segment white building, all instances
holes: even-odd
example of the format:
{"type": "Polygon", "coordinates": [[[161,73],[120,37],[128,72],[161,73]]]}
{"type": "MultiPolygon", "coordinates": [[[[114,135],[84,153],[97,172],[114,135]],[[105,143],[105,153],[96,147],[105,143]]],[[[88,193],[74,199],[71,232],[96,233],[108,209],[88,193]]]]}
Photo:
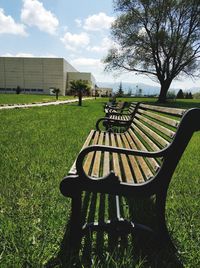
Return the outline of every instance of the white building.
{"type": "Polygon", "coordinates": [[[63,58],[49,58],[7,57],[0,57],[0,92],[5,93],[15,93],[17,87],[20,87],[21,93],[44,94],[50,94],[51,88],[59,88],[62,95],[66,95],[66,93],[69,89],[69,81],[73,79],[76,80],[80,79],[86,80],[91,84],[92,88],[95,84],[95,80],[91,73],[83,73],[79,72],[69,63],[63,58]]]}
{"type": "Polygon", "coordinates": [[[112,96],[113,90],[112,88],[96,87],[96,89],[93,89],[92,92],[92,96],[96,96],[95,95],[99,97],[106,97],[104,96],[108,97],[112,96]]]}

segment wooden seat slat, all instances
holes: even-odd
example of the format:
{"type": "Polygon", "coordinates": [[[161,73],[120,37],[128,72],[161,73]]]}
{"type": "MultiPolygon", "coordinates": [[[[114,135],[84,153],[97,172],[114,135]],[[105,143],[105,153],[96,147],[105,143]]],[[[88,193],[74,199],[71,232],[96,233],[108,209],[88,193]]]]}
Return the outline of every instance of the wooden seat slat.
{"type": "MultiPolygon", "coordinates": [[[[120,180],[122,180],[122,178],[120,166],[119,161],[119,157],[117,153],[112,153],[112,162],[113,168],[115,175],[119,177],[120,180]]],[[[114,134],[112,133],[110,134],[111,140],[111,146],[116,147],[116,143],[114,134]]]]}
{"type": "MultiPolygon", "coordinates": [[[[103,170],[103,176],[107,175],[109,173],[110,169],[110,156],[109,158],[110,153],[109,152],[105,152],[104,155],[103,170]]],[[[107,132],[105,135],[105,145],[108,146],[110,145],[109,139],[109,135],[107,132]]]]}
{"type": "MultiPolygon", "coordinates": [[[[130,183],[134,181],[133,175],[130,168],[127,157],[125,154],[121,154],[120,157],[121,155],[122,165],[124,170],[125,180],[126,182],[130,183]]],[[[117,140],[119,147],[123,148],[124,147],[121,139],[121,135],[116,135],[117,139],[117,140]]]]}
{"type": "MultiPolygon", "coordinates": [[[[148,151],[146,147],[139,139],[131,129],[130,128],[129,133],[130,135],[132,140],[134,141],[137,146],[137,149],[144,151],[148,151]]],[[[160,166],[156,160],[157,159],[152,158],[148,158],[145,160],[147,160],[152,169],[156,172],[160,167],[160,166]]]]}
{"type": "MultiPolygon", "coordinates": [[[[141,138],[142,136],[142,138],[148,145],[151,149],[153,151],[158,151],[160,148],[149,138],[134,124],[132,124],[132,128],[141,138]]],[[[131,129],[128,130],[128,131],[129,132],[131,129]]]]}
{"type": "MultiPolygon", "coordinates": [[[[130,155],[129,158],[134,174],[135,179],[134,177],[136,183],[140,183],[144,182],[144,179],[142,173],[136,160],[136,157],[130,155]]],[[[126,148],[132,149],[130,148],[132,148],[129,142],[128,143],[127,133],[123,134],[122,133],[122,138],[125,144],[126,144],[126,148]]]]}
{"type": "MultiPolygon", "coordinates": [[[[143,173],[146,179],[144,180],[147,180],[151,178],[152,176],[153,178],[153,174],[149,168],[143,157],[140,157],[136,156],[136,158],[143,173]]],[[[136,144],[135,143],[128,132],[127,134],[126,132],[126,136],[129,142],[132,149],[137,150],[136,144]]]]}
{"type": "MultiPolygon", "coordinates": [[[[85,174],[89,174],[89,173],[91,166],[94,154],[94,152],[90,152],[87,156],[84,164],[84,171],[87,173],[85,174]]],[[[98,142],[98,140],[100,132],[98,131],[96,131],[95,134],[92,144],[92,145],[96,145],[98,142]]]]}
{"type": "Polygon", "coordinates": [[[137,116],[135,117],[147,123],[151,126],[152,126],[164,134],[171,138],[174,137],[175,133],[175,132],[171,130],[164,127],[165,126],[160,125],[157,123],[137,113],[135,116],[137,116]]]}
{"type": "MultiPolygon", "coordinates": [[[[91,176],[94,177],[100,177],[100,173],[99,175],[100,169],[101,157],[102,153],[99,151],[97,151],[94,157],[92,171],[91,176]]],[[[105,133],[101,132],[99,137],[98,144],[99,145],[103,145],[103,142],[104,134],[105,133]]]]}
{"type": "MultiPolygon", "coordinates": [[[[83,145],[81,150],[88,146],[89,146],[90,143],[92,138],[95,131],[96,130],[91,130],[84,144],[85,145],[83,145]]],[[[76,170],[76,159],[72,166],[69,172],[69,174],[76,174],[77,173],[76,170]]]]}
{"type": "Polygon", "coordinates": [[[186,110],[185,109],[173,108],[164,107],[149,105],[145,104],[141,104],[140,107],[146,108],[150,110],[157,111],[158,111],[169,114],[173,115],[177,115],[182,116],[185,112],[186,110]]]}
{"type": "Polygon", "coordinates": [[[142,114],[144,114],[152,118],[154,118],[160,121],[161,122],[162,122],[174,127],[178,127],[179,123],[179,121],[166,117],[167,116],[162,116],[152,112],[150,112],[146,110],[138,109],[138,112],[142,114]]]}
{"type": "Polygon", "coordinates": [[[142,131],[146,132],[147,135],[150,136],[161,145],[163,146],[161,147],[165,147],[169,145],[169,142],[162,137],[160,136],[155,132],[151,129],[135,118],[134,118],[133,122],[134,121],[138,127],[139,125],[140,127],[142,130],[142,131]]]}

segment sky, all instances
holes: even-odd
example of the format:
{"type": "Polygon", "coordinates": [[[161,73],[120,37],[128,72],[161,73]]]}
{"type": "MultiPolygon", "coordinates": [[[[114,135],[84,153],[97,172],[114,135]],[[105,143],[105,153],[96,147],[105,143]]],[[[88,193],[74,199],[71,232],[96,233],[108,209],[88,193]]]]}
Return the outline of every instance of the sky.
{"type": "MultiPolygon", "coordinates": [[[[90,72],[94,75],[97,82],[121,82],[143,83],[157,86],[159,85],[146,76],[138,75],[131,73],[105,73],[104,70],[103,58],[107,55],[107,51],[112,44],[110,33],[110,27],[117,15],[114,13],[112,0],[18,0],[0,0],[0,56],[7,56],[40,57],[60,57],[64,58],[74,66],[79,71],[90,72]]],[[[195,81],[190,78],[183,78],[172,83],[172,88],[181,88],[184,90],[194,87],[200,87],[200,79],[195,81]]]]}

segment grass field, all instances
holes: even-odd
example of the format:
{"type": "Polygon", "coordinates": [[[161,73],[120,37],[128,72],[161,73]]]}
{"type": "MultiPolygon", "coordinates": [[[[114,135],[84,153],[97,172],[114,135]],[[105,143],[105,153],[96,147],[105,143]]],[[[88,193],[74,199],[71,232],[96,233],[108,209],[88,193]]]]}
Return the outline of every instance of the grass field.
{"type": "MultiPolygon", "coordinates": [[[[26,104],[36,102],[45,102],[56,101],[56,97],[55,96],[45,95],[24,94],[23,94],[0,94],[0,105],[3,104],[20,104],[24,103],[26,104]]],[[[72,98],[72,99],[75,97],[71,96],[59,96],[59,99],[57,100],[66,100],[72,98]]]]}
{"type": "MultiPolygon", "coordinates": [[[[65,231],[65,227],[70,215],[70,202],[59,193],[59,184],[61,180],[67,173],[90,130],[95,127],[96,120],[103,115],[102,104],[105,100],[100,100],[85,101],[82,107],[78,107],[77,104],[26,109],[6,110],[0,112],[1,123],[0,134],[0,175],[1,179],[0,196],[0,267],[42,267],[58,254],[60,245],[65,231]]],[[[158,251],[149,258],[139,254],[133,259],[132,254],[131,244],[126,251],[120,254],[110,253],[105,249],[101,258],[96,256],[92,267],[178,267],[175,256],[181,261],[184,267],[200,267],[200,220],[199,216],[200,208],[200,132],[194,134],[177,168],[172,180],[168,194],[167,211],[168,227],[174,242],[179,251],[177,257],[166,250],[158,251]]],[[[172,102],[168,105],[182,107],[200,107],[200,103],[195,101],[172,102]]],[[[150,102],[154,102],[153,98],[149,100],[150,102]]],[[[81,267],[87,267],[83,263],[81,267]]]]}

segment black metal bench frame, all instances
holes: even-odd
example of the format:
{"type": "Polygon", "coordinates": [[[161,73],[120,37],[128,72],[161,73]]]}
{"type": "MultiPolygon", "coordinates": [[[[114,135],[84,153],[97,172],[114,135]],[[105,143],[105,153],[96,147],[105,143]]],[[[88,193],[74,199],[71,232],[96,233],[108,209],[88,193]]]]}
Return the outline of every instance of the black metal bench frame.
{"type": "Polygon", "coordinates": [[[105,127],[106,131],[112,131],[113,126],[114,127],[118,127],[118,131],[120,131],[119,128],[120,128],[124,131],[129,128],[131,124],[135,114],[137,110],[139,105],[140,105],[140,102],[138,102],[135,107],[134,111],[131,113],[124,113],[123,111],[119,113],[110,113],[104,117],[99,118],[96,123],[96,129],[100,131],[101,131],[101,127],[100,126],[101,124],[105,127]],[[126,115],[130,118],[128,120],[124,120],[120,118],[123,116],[126,115]],[[115,115],[116,117],[115,119],[111,118],[112,115],[115,115]]]}
{"type": "MultiPolygon", "coordinates": [[[[156,217],[158,229],[156,231],[156,235],[162,243],[171,243],[171,239],[166,225],[165,214],[165,207],[168,187],[175,169],[182,155],[194,132],[200,130],[200,109],[194,108],[189,110],[184,114],[173,141],[170,145],[162,150],[155,152],[143,151],[107,146],[95,145],[84,148],[79,154],[76,161],[76,166],[77,174],[68,176],[63,179],[60,185],[61,193],[65,196],[72,198],[72,208],[70,228],[70,240],[71,250],[75,251],[79,249],[82,236],[86,234],[88,231],[95,230],[95,231],[102,230],[108,232],[114,228],[118,233],[130,233],[135,232],[137,229],[154,232],[147,226],[133,222],[129,222],[121,217],[120,212],[119,205],[117,205],[117,218],[110,222],[101,224],[95,223],[91,223],[81,226],[81,197],[83,191],[101,193],[105,193],[117,196],[136,197],[143,197],[145,198],[154,195],[156,196],[156,217]],[[162,157],[164,160],[160,170],[152,179],[140,184],[130,184],[120,181],[118,177],[110,170],[110,174],[97,180],[87,175],[84,170],[83,167],[84,158],[88,153],[96,151],[118,153],[128,155],[147,157],[162,157]]],[[[118,204],[117,199],[115,204],[118,204]]]]}

